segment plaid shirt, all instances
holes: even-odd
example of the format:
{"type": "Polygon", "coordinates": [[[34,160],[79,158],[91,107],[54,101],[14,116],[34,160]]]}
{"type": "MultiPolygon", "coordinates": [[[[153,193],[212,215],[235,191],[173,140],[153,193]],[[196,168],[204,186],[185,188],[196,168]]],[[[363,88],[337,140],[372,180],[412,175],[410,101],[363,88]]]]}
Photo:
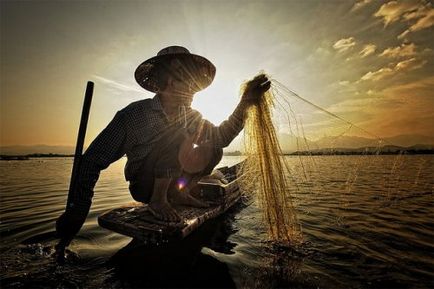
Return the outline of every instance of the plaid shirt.
{"type": "Polygon", "coordinates": [[[211,122],[204,120],[199,112],[188,107],[175,124],[169,121],[164,111],[158,96],[151,99],[145,99],[132,103],[123,109],[117,112],[114,118],[92,143],[86,151],[81,160],[80,168],[77,178],[76,190],[69,193],[66,210],[70,213],[85,218],[89,211],[93,195],[93,190],[101,171],[126,154],[128,159],[125,169],[125,177],[127,181],[133,180],[143,161],[153,149],[161,136],[172,125],[177,125],[181,128],[186,127],[190,133],[196,132],[201,129],[202,139],[210,140],[215,147],[222,148],[228,146],[243,128],[245,108],[239,104],[232,115],[218,126],[214,126],[211,122]]]}

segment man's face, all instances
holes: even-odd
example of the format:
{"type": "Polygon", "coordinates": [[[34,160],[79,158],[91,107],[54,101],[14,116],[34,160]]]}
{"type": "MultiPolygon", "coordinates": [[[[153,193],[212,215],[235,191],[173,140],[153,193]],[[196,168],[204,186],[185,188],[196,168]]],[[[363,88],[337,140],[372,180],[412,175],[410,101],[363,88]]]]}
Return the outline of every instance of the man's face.
{"type": "Polygon", "coordinates": [[[191,75],[181,61],[177,59],[173,59],[170,64],[171,68],[171,72],[168,78],[168,85],[166,86],[165,93],[173,95],[173,100],[180,105],[190,106],[195,92],[193,89],[193,79],[189,76],[191,75]]]}

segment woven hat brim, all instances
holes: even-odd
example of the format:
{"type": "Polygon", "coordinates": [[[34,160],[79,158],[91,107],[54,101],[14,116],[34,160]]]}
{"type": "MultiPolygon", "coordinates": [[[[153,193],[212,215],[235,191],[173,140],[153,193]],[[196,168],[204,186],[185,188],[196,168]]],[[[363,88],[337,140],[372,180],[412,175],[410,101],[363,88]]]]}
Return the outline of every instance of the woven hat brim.
{"type": "Polygon", "coordinates": [[[189,76],[194,79],[195,91],[203,90],[211,84],[215,76],[216,70],[215,66],[207,59],[201,56],[194,54],[181,53],[177,54],[170,54],[152,57],[138,66],[135,72],[135,79],[140,86],[147,90],[155,93],[159,91],[158,83],[159,71],[163,65],[167,65],[171,59],[177,58],[187,66],[186,71],[192,74],[189,76]]]}

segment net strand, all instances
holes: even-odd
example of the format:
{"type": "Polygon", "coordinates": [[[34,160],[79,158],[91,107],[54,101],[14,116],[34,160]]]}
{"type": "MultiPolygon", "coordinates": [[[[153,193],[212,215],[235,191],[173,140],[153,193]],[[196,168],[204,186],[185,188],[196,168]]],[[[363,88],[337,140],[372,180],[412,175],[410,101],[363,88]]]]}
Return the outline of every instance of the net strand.
{"type": "Polygon", "coordinates": [[[356,128],[365,133],[383,142],[387,142],[385,140],[374,134],[341,117],[331,112],[312,102],[302,97],[298,94],[285,86],[278,81],[274,79],[272,79],[273,84],[274,84],[279,88],[287,92],[298,99],[325,113],[356,128]]]}
{"type": "Polygon", "coordinates": [[[285,243],[296,244],[301,241],[301,229],[293,204],[293,198],[289,184],[288,173],[290,176],[289,167],[285,162],[272,119],[272,111],[275,105],[272,90],[263,94],[258,103],[249,107],[244,130],[245,152],[247,156],[245,167],[250,176],[246,179],[248,183],[243,185],[252,186],[251,180],[256,180],[255,184],[258,201],[263,211],[263,218],[267,226],[269,237],[274,241],[285,243]]]}

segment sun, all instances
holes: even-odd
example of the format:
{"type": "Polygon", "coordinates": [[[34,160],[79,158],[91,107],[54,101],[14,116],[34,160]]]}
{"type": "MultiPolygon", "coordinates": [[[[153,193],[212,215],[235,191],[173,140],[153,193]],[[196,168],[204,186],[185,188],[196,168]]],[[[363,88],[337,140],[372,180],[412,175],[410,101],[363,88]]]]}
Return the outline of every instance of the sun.
{"type": "Polygon", "coordinates": [[[236,107],[240,99],[237,92],[238,88],[234,85],[224,85],[223,82],[214,82],[211,86],[200,92],[196,93],[192,103],[192,108],[196,109],[202,114],[203,118],[208,120],[214,124],[214,125],[218,125],[229,117],[236,107]]]}

